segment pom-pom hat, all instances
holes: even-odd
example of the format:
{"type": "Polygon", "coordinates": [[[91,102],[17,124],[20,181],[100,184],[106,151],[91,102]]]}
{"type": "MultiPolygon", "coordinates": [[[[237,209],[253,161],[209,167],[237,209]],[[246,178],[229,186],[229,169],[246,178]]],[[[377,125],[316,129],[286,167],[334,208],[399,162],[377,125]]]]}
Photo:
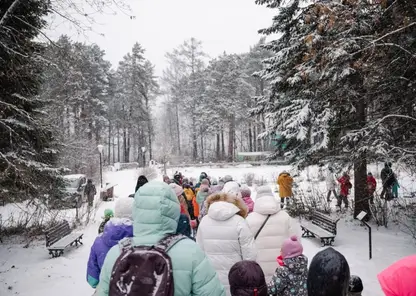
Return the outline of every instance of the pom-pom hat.
{"type": "Polygon", "coordinates": [[[294,235],[288,239],[286,239],[283,243],[281,250],[283,259],[292,258],[299,256],[303,254],[303,247],[301,243],[298,240],[297,236],[294,235]]]}

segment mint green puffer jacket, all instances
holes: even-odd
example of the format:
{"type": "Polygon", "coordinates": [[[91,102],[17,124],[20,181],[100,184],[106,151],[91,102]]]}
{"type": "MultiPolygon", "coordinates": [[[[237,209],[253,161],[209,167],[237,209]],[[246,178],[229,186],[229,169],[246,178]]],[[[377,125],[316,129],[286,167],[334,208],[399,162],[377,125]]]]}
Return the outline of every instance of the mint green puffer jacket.
{"type": "MultiPolygon", "coordinates": [[[[135,245],[153,245],[167,235],[176,232],[178,221],[180,214],[180,204],[174,192],[166,183],[155,181],[151,181],[142,187],[136,192],[133,213],[133,239],[135,245]]],[[[168,253],[172,261],[173,274],[175,291],[175,296],[186,296],[195,295],[206,296],[210,295],[221,296],[225,296],[225,289],[221,284],[217,275],[204,253],[196,243],[190,239],[185,239],[180,241],[170,249],[168,253]]],[[[105,259],[100,276],[100,284],[98,288],[98,296],[108,296],[111,273],[115,262],[120,254],[120,247],[117,245],[110,249],[105,259]]]]}

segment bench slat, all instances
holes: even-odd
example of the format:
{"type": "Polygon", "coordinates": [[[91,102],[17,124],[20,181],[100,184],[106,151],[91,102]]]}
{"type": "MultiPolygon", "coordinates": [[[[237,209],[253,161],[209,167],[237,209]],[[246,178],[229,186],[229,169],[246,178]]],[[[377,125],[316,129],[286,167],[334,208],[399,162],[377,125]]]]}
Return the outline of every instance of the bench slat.
{"type": "Polygon", "coordinates": [[[57,250],[64,249],[67,247],[77,239],[83,235],[82,233],[72,233],[64,237],[58,241],[54,244],[49,247],[48,246],[48,250],[59,249],[57,250]]]}
{"type": "Polygon", "coordinates": [[[334,238],[335,236],[334,234],[323,229],[313,224],[304,222],[305,223],[301,223],[301,226],[311,232],[315,235],[320,238],[334,238]]]}

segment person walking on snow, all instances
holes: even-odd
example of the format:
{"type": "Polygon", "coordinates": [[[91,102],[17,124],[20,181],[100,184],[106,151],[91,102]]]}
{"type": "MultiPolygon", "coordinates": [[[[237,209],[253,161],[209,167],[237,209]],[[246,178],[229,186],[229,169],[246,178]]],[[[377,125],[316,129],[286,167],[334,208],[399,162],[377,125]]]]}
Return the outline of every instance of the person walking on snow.
{"type": "MultiPolygon", "coordinates": [[[[139,189],[134,199],[133,214],[133,246],[153,246],[166,237],[176,232],[177,227],[180,214],[180,205],[177,197],[171,188],[166,183],[155,181],[151,181],[139,189]]],[[[171,267],[173,272],[174,290],[174,296],[207,296],[212,295],[225,296],[225,291],[218,278],[212,265],[200,247],[193,241],[189,239],[182,239],[167,251],[167,255],[171,258],[171,267]]],[[[100,276],[100,284],[98,288],[98,296],[109,296],[110,283],[114,266],[121,252],[120,245],[115,245],[107,254],[100,276]]],[[[134,269],[129,271],[134,273],[134,269]]]]}
{"type": "Polygon", "coordinates": [[[294,295],[299,296],[307,296],[307,287],[308,265],[308,258],[303,253],[303,245],[298,241],[295,235],[284,241],[281,251],[281,255],[277,259],[279,265],[274,274],[272,279],[268,285],[268,294],[274,296],[290,296],[294,295]]]}
{"type": "MultiPolygon", "coordinates": [[[[228,295],[230,295],[230,287],[228,278],[228,274],[232,266],[237,262],[244,260],[256,260],[257,256],[257,252],[252,233],[245,219],[247,215],[247,208],[242,200],[233,194],[228,194],[222,193],[220,194],[210,195],[207,199],[207,215],[201,220],[196,237],[196,242],[206,254],[217,273],[221,282],[226,289],[228,295]]],[[[215,295],[214,293],[209,295],[215,295]]]]}
{"type": "Polygon", "coordinates": [[[87,282],[92,288],[96,288],[99,283],[100,272],[101,272],[107,253],[113,246],[117,245],[120,240],[126,237],[132,237],[133,235],[132,213],[133,209],[133,199],[125,197],[117,200],[115,204],[115,217],[106,223],[103,233],[97,237],[92,245],[87,265],[87,282]]]}
{"type": "Polygon", "coordinates": [[[370,171],[369,173],[368,171],[367,179],[367,183],[368,193],[369,199],[371,204],[374,204],[374,194],[376,190],[377,184],[376,180],[370,171]]]}
{"type": "Polygon", "coordinates": [[[178,223],[178,227],[176,233],[185,235],[186,236],[190,238],[191,238],[191,216],[188,210],[188,204],[185,197],[184,196],[184,191],[182,187],[174,183],[169,184],[169,186],[174,192],[177,197],[180,204],[180,215],[178,223]]]}
{"type": "Polygon", "coordinates": [[[327,194],[327,201],[329,202],[331,201],[330,196],[331,198],[331,193],[333,193],[334,197],[337,198],[336,190],[336,186],[337,184],[336,179],[334,175],[333,168],[331,167],[328,168],[328,173],[326,178],[327,194]]]}
{"type": "Polygon", "coordinates": [[[84,192],[85,195],[87,196],[88,206],[91,207],[93,206],[94,198],[97,193],[96,187],[95,186],[92,181],[92,179],[88,179],[87,184],[85,187],[84,192]]]}
{"type": "Polygon", "coordinates": [[[231,296],[268,296],[267,290],[267,286],[265,278],[263,271],[258,263],[254,261],[243,260],[236,263],[232,266],[228,275],[230,287],[231,296]]]}
{"type": "Polygon", "coordinates": [[[381,193],[380,198],[384,199],[387,194],[387,200],[390,200],[392,197],[392,188],[394,184],[396,181],[394,174],[392,170],[392,166],[391,162],[386,162],[384,167],[381,172],[381,176],[382,184],[383,188],[381,193]]]}
{"type": "Polygon", "coordinates": [[[101,234],[104,230],[104,228],[106,224],[110,219],[114,217],[114,214],[112,209],[105,209],[104,214],[103,220],[100,224],[99,228],[98,229],[98,234],[101,234]]]}
{"type": "Polygon", "coordinates": [[[281,208],[285,207],[284,206],[285,200],[287,205],[289,202],[289,197],[290,199],[293,195],[292,190],[293,183],[293,179],[287,171],[283,171],[279,176],[277,180],[277,183],[279,187],[279,193],[281,201],[281,208]]]}
{"type": "Polygon", "coordinates": [[[307,286],[308,296],[347,296],[348,294],[350,274],[350,269],[346,258],[340,253],[331,247],[317,253],[314,257],[309,267],[307,282],[307,286]]]}
{"type": "Polygon", "coordinates": [[[416,283],[415,279],[416,271],[416,255],[411,255],[400,260],[394,263],[381,272],[377,276],[378,280],[383,291],[386,296],[416,296],[416,283]]]}
{"type": "Polygon", "coordinates": [[[257,188],[257,192],[256,203],[255,201],[253,212],[249,214],[246,220],[250,228],[252,233],[255,237],[255,244],[258,251],[257,260],[265,273],[266,281],[269,282],[274,274],[276,267],[276,256],[280,251],[286,238],[296,235],[301,235],[301,230],[299,224],[289,216],[287,212],[282,210],[271,189],[270,186],[262,186],[257,188]]]}
{"type": "Polygon", "coordinates": [[[337,205],[341,211],[342,202],[344,202],[345,208],[346,209],[348,209],[348,199],[349,191],[352,187],[352,185],[350,181],[350,177],[347,172],[345,172],[342,177],[338,179],[338,181],[340,184],[340,193],[338,197],[338,200],[337,205]]]}

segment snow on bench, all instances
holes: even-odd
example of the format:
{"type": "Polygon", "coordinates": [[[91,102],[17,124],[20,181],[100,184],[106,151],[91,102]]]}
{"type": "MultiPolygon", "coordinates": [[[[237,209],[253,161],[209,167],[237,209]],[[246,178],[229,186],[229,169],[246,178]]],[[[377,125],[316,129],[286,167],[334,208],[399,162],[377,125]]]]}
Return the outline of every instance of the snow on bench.
{"type": "Polygon", "coordinates": [[[328,246],[333,245],[337,232],[337,222],[340,220],[334,220],[330,217],[317,211],[314,211],[311,222],[302,222],[301,227],[303,231],[302,237],[312,238],[316,237],[320,239],[323,246],[328,246]]]}
{"type": "Polygon", "coordinates": [[[82,246],[81,238],[82,240],[83,233],[72,233],[68,222],[65,220],[57,225],[50,228],[45,231],[46,246],[49,251],[49,253],[53,258],[61,256],[64,252],[65,248],[69,246],[81,244],[82,246]]]}

